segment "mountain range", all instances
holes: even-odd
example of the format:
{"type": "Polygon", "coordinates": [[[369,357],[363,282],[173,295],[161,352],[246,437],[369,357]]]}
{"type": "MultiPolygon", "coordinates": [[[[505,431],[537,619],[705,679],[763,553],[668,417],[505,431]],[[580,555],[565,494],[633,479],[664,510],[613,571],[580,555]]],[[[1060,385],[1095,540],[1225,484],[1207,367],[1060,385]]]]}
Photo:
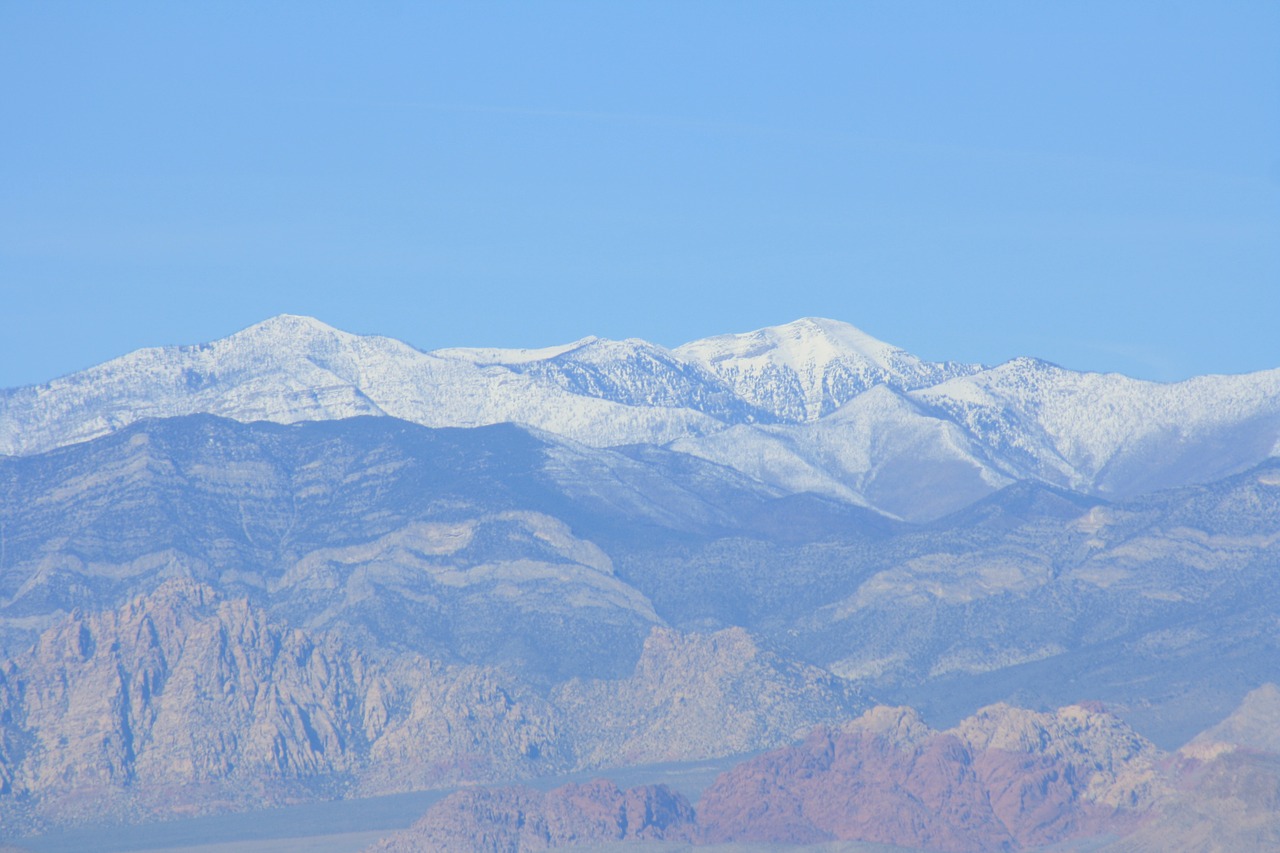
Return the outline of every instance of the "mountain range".
{"type": "MultiPolygon", "coordinates": [[[[418,349],[391,339],[350,334],[287,314],[208,345],[147,349],[48,383],[0,392],[0,819],[0,839],[89,820],[138,821],[291,802],[523,780],[570,772],[799,749],[735,769],[696,806],[658,789],[589,788],[546,797],[512,794],[546,828],[585,809],[667,816],[632,839],[657,842],[862,840],[938,849],[1020,848],[1121,829],[1133,844],[1160,844],[1170,806],[1202,779],[1229,799],[1234,769],[1268,780],[1266,767],[1214,746],[1271,724],[1265,692],[1235,712],[1243,697],[1280,675],[1280,370],[1164,384],[1069,370],[1025,357],[997,366],[927,362],[838,321],[816,319],[674,347],[592,338],[546,349],[418,349]],[[1154,772],[1163,788],[1122,808],[1095,790],[1098,740],[1087,764],[1035,764],[1064,783],[1038,807],[1008,787],[1041,784],[992,754],[987,729],[1013,726],[1059,745],[1079,736],[1078,725],[1103,727],[1108,749],[1137,744],[1111,775],[1154,772]],[[819,817],[755,825],[760,835],[725,830],[754,808],[794,813],[860,791],[915,786],[983,819],[959,835],[857,831],[819,817]],[[945,792],[912,768],[948,768],[962,774],[989,767],[945,792]],[[825,765],[802,792],[785,773],[825,765]],[[885,706],[900,708],[888,750],[885,706]],[[829,757],[853,754],[862,777],[829,757]]],[[[473,806],[498,815],[506,801],[485,795],[430,832],[456,832],[473,806]]],[[[884,812],[923,827],[898,804],[884,812]]]]}
{"type": "Polygon", "coordinates": [[[1235,713],[1176,752],[1166,754],[1102,708],[1073,705],[1042,713],[1000,704],[983,708],[945,732],[929,728],[911,708],[879,706],[837,728],[817,727],[797,743],[744,761],[720,774],[695,803],[664,784],[622,790],[611,779],[569,784],[544,792],[518,786],[463,790],[436,803],[412,826],[370,847],[368,853],[464,853],[556,849],[593,850],[632,849],[641,842],[668,841],[656,849],[687,851],[706,843],[719,850],[897,853],[922,850],[970,853],[997,851],[1268,851],[1280,844],[1280,755],[1274,751],[1280,692],[1271,684],[1250,694],[1235,713]]]}
{"type": "Polygon", "coordinates": [[[939,517],[1016,480],[1031,480],[1109,498],[1125,498],[1160,488],[1214,480],[1275,455],[1280,445],[1280,369],[1237,376],[1205,376],[1174,384],[1145,382],[1114,374],[1079,373],[1023,357],[998,366],[927,362],[836,320],[807,319],[747,334],[707,338],[669,350],[640,340],[612,341],[595,338],[538,350],[446,349],[426,353],[389,338],[347,334],[310,318],[282,315],[209,345],[141,350],[82,372],[0,394],[0,453],[23,456],[106,435],[140,419],[206,413],[241,421],[299,422],[382,415],[432,427],[470,427],[511,422],[599,448],[652,443],[712,461],[789,492],[812,492],[869,506],[914,522],[939,517]]]}

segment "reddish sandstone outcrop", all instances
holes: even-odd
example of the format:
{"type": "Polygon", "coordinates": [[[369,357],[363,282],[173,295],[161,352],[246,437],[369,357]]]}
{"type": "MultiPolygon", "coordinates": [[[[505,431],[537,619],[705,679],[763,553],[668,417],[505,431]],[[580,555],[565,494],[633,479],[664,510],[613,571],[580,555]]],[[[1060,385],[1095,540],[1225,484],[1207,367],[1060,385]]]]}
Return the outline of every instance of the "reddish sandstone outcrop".
{"type": "Polygon", "coordinates": [[[610,781],[598,780],[589,783],[566,785],[544,793],[525,787],[465,790],[454,794],[432,807],[413,827],[370,848],[370,853],[405,853],[428,850],[443,853],[513,853],[580,844],[625,841],[690,841],[694,836],[694,813],[688,801],[663,785],[638,787],[623,791],[610,781]]]}
{"type": "Polygon", "coordinates": [[[1075,706],[1047,714],[994,705],[947,732],[932,732],[908,709],[877,708],[843,730],[818,728],[800,745],[765,754],[724,774],[704,795],[697,811],[706,841],[814,842],[839,839],[883,843],[959,853],[1022,849],[1128,826],[1149,806],[1157,751],[1112,716],[1075,706]]]}

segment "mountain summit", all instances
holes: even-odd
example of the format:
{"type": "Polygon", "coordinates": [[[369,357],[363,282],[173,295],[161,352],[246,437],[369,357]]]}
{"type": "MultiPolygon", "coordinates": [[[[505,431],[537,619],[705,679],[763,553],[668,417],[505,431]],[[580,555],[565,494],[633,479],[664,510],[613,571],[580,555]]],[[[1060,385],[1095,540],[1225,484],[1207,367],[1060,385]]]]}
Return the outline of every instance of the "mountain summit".
{"type": "Polygon", "coordinates": [[[788,421],[813,421],[831,413],[854,397],[877,385],[887,385],[898,390],[912,390],[980,371],[981,365],[926,362],[904,350],[874,338],[853,325],[829,319],[809,317],[752,332],[717,336],[691,342],[675,349],[677,355],[701,365],[724,380],[742,397],[788,421]]]}

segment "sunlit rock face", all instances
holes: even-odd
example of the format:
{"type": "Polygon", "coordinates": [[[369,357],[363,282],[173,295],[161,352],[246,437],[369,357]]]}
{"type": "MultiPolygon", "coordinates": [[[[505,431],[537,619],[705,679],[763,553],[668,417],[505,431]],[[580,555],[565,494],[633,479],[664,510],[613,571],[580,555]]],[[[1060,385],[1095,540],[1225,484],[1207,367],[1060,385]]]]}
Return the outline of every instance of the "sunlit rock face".
{"type": "Polygon", "coordinates": [[[748,761],[721,777],[704,795],[697,810],[707,840],[809,843],[833,840],[863,841],[961,853],[1041,846],[1132,826],[1153,807],[1163,789],[1156,769],[1162,753],[1111,715],[1072,705],[1049,715],[1006,706],[991,706],[946,732],[931,731],[911,709],[877,708],[840,729],[817,729],[801,743],[748,761]]]}
{"type": "Polygon", "coordinates": [[[369,655],[330,635],[317,635],[278,625],[243,599],[224,599],[204,584],[174,579],[116,611],[69,616],[45,632],[31,651],[14,659],[5,676],[10,698],[8,736],[23,747],[6,765],[7,792],[40,802],[40,812],[67,817],[90,809],[139,816],[279,802],[306,793],[383,792],[539,774],[570,766],[554,710],[531,692],[485,668],[448,666],[414,655],[369,655]]]}
{"type": "Polygon", "coordinates": [[[818,722],[841,720],[863,701],[838,679],[817,668],[793,663],[761,650],[744,629],[734,628],[706,635],[684,635],[668,629],[654,629],[647,639],[633,675],[621,680],[571,681],[558,689],[553,699],[561,707],[577,709],[571,719],[580,759],[587,766],[643,764],[734,755],[771,745],[786,743],[818,722]]]}

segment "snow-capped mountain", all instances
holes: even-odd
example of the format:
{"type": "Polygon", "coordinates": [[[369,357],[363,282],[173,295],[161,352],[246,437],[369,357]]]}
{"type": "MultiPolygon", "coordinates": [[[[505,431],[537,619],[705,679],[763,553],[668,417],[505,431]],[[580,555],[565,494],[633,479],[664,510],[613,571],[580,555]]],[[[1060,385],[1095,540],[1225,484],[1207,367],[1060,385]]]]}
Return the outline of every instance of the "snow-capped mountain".
{"type": "MultiPolygon", "coordinates": [[[[1043,706],[1098,698],[1123,710],[1167,748],[1217,718],[1243,691],[1275,676],[1280,524],[1279,371],[1162,385],[1020,359],[994,368],[927,364],[836,322],[813,320],[671,350],[642,341],[587,339],[543,350],[421,350],[391,339],[350,335],[308,318],[282,316],[205,346],[145,350],[43,385],[0,394],[0,839],[51,820],[170,815],[216,796],[233,807],[293,802],[300,796],[356,796],[609,766],[713,758],[778,746],[812,723],[845,720],[872,694],[956,721],[977,707],[1019,696],[1043,706]]],[[[1036,739],[1040,729],[979,724],[962,729],[976,756],[999,730],[1036,739]]]]}
{"type": "Polygon", "coordinates": [[[954,421],[1020,478],[1034,478],[1078,490],[1109,496],[1125,496],[1183,484],[1217,479],[1280,453],[1280,369],[1241,375],[1203,376],[1168,384],[1138,380],[1118,374],[1080,373],[1030,358],[1018,358],[997,367],[913,392],[910,396],[954,421]]]}
{"type": "Polygon", "coordinates": [[[930,386],[954,377],[970,375],[982,369],[980,365],[925,362],[904,350],[876,339],[849,324],[821,318],[805,318],[794,322],[748,333],[718,336],[688,343],[675,349],[676,355],[703,366],[729,384],[740,396],[788,421],[812,421],[824,417],[867,390],[881,384],[903,391],[930,386]]]}
{"type": "Polygon", "coordinates": [[[143,418],[208,413],[239,420],[290,423],[367,415],[389,416],[431,427],[470,427],[513,422],[598,448],[637,444],[667,446],[735,469],[777,489],[815,492],[913,520],[928,520],[965,505],[1016,479],[1032,479],[1109,497],[1222,477],[1280,452],[1280,369],[1238,376],[1207,376],[1173,384],[1146,382],[1114,374],[1079,373],[1024,357],[990,369],[971,364],[927,362],[844,323],[811,317],[753,332],[696,340],[671,350],[637,339],[614,341],[592,337],[543,349],[454,348],[425,352],[391,338],[348,334],[311,318],[281,315],[209,345],[145,349],[48,383],[0,392],[0,454],[29,454],[102,436],[143,418]]]}
{"type": "Polygon", "coordinates": [[[772,412],[756,407],[718,377],[698,364],[683,360],[666,349],[639,339],[616,341],[590,337],[566,346],[535,350],[474,349],[459,348],[438,350],[431,354],[477,365],[500,367],[539,382],[554,385],[576,395],[607,400],[629,406],[692,409],[727,423],[777,420],[772,412]]]}
{"type": "Polygon", "coordinates": [[[574,391],[528,366],[547,363],[547,359],[525,362],[520,371],[479,357],[472,361],[451,350],[444,355],[425,353],[394,339],[345,333],[312,318],[281,315],[208,345],[145,349],[46,384],[7,391],[0,400],[0,453],[27,454],[104,435],[143,418],[209,413],[245,422],[263,420],[284,423],[384,414],[428,426],[472,427],[513,421],[598,446],[661,442],[723,428],[723,423],[689,405],[634,405],[574,391]]]}
{"type": "Polygon", "coordinates": [[[713,434],[677,440],[671,447],[745,472],[761,480],[797,492],[808,491],[872,506],[893,515],[913,521],[934,518],[965,506],[1014,480],[1001,465],[992,462],[986,448],[956,423],[934,413],[884,384],[866,391],[829,416],[810,423],[755,427],[737,426],[713,434]]]}

